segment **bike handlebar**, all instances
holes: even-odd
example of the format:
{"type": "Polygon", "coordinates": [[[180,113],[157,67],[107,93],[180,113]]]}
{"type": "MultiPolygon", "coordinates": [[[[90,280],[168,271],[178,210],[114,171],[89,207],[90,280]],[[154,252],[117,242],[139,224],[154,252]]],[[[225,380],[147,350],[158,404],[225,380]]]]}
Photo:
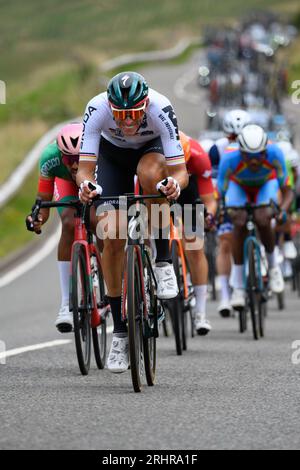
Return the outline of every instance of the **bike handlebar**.
{"type": "MultiPolygon", "coordinates": [[[[48,201],[44,201],[40,198],[37,198],[32,208],[31,216],[33,222],[36,222],[38,219],[39,212],[41,208],[57,208],[61,207],[70,208],[75,208],[79,211],[83,207],[89,206],[92,204],[84,204],[79,201],[80,200],[64,202],[48,201]]],[[[113,199],[117,199],[124,198],[131,203],[132,203],[147,199],[161,199],[163,195],[136,195],[133,193],[128,193],[121,196],[102,196],[98,195],[92,199],[92,202],[97,201],[110,201],[113,199]]]]}

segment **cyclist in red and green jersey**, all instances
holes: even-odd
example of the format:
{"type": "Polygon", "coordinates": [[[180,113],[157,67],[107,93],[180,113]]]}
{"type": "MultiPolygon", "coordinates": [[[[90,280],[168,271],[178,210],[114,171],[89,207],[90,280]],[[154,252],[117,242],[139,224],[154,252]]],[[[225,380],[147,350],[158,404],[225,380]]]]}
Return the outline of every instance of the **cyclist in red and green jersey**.
{"type": "MultiPolygon", "coordinates": [[[[47,146],[40,157],[39,166],[38,196],[44,201],[57,201],[64,202],[78,199],[78,188],[75,180],[78,168],[80,144],[81,140],[83,127],[81,123],[71,123],[62,128],[57,137],[56,141],[47,146]]],[[[55,324],[58,330],[63,333],[71,332],[73,327],[73,321],[72,314],[69,310],[69,281],[71,250],[74,237],[74,208],[59,208],[58,210],[62,225],[62,230],[58,248],[58,266],[60,277],[60,282],[62,297],[61,306],[55,324]]],[[[49,217],[49,209],[41,209],[38,221],[32,224],[32,220],[30,216],[27,217],[27,222],[30,230],[40,233],[42,225],[45,224],[49,217]]]]}

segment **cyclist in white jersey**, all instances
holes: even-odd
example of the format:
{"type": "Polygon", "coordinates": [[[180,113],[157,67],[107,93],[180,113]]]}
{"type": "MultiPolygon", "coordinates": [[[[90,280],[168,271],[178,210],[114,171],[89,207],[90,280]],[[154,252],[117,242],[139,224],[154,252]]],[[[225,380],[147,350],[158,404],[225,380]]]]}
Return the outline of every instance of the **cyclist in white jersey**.
{"type": "MultiPolygon", "coordinates": [[[[95,97],[88,103],[84,117],[84,126],[77,183],[80,187],[80,199],[86,203],[97,194],[113,196],[134,192],[134,176],[137,175],[144,194],[156,194],[160,188],[169,201],[178,199],[181,191],[189,183],[182,147],[180,143],[176,115],[170,102],[166,97],[148,87],[144,77],[134,72],[124,72],[117,75],[110,80],[107,91],[95,97]],[[88,186],[89,181],[96,185],[96,190],[91,191],[88,186]],[[167,178],[167,186],[162,184],[167,178]],[[95,178],[96,164],[98,173],[95,178]]],[[[126,326],[121,317],[121,290],[125,240],[117,238],[122,227],[108,226],[109,235],[111,229],[112,235],[104,239],[103,267],[114,323],[113,341],[108,360],[108,369],[116,373],[125,372],[128,367],[128,343],[126,326]]],[[[174,269],[170,259],[169,240],[162,237],[162,225],[159,229],[159,238],[155,240],[157,254],[155,271],[158,284],[157,294],[160,299],[168,299],[176,297],[178,290],[174,269]]],[[[107,204],[99,202],[97,212],[100,221],[106,220],[103,215],[107,210],[107,204]]],[[[119,200],[112,198],[110,202],[110,208],[119,209],[119,200]]]]}

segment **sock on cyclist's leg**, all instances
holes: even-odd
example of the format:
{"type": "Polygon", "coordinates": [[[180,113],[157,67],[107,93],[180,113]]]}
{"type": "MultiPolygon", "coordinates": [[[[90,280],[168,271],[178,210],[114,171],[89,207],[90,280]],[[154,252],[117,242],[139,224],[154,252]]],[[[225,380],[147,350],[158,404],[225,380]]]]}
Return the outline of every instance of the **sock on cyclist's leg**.
{"type": "Polygon", "coordinates": [[[234,288],[237,289],[244,289],[244,278],[243,280],[244,265],[239,265],[233,264],[232,270],[233,268],[232,279],[232,283],[234,288]]]}
{"type": "Polygon", "coordinates": [[[194,286],[194,292],[196,301],[196,305],[195,308],[197,312],[204,314],[206,313],[207,290],[207,285],[196,285],[198,286],[194,286]]]}
{"type": "Polygon", "coordinates": [[[278,266],[277,258],[274,250],[272,253],[266,253],[268,262],[269,269],[271,269],[278,266]]]}
{"type": "Polygon", "coordinates": [[[71,262],[69,261],[58,261],[58,266],[60,279],[61,295],[62,298],[61,303],[61,307],[63,307],[67,305],[69,305],[69,286],[70,268],[71,262]]]}
{"type": "Polygon", "coordinates": [[[284,242],[292,241],[292,237],[290,233],[285,233],[284,236],[284,242]]]}
{"type": "Polygon", "coordinates": [[[229,302],[230,298],[229,275],[219,275],[218,278],[220,284],[221,292],[221,300],[225,302],[229,302]]]}
{"type": "Polygon", "coordinates": [[[108,297],[108,300],[110,304],[113,319],[114,327],[113,334],[118,337],[126,337],[127,335],[127,330],[126,323],[122,320],[121,309],[121,296],[117,297],[108,297]]]}

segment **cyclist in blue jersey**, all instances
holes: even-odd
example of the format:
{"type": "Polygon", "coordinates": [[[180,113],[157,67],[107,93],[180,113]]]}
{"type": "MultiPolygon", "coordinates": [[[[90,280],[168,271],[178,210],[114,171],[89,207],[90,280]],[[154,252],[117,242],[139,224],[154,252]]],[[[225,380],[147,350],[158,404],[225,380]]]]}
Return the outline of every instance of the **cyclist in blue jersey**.
{"type": "MultiPolygon", "coordinates": [[[[218,276],[218,280],[220,287],[220,303],[218,307],[218,311],[222,317],[229,317],[231,312],[231,301],[230,303],[231,294],[230,283],[229,283],[232,266],[232,246],[233,242],[232,237],[233,226],[227,213],[218,227],[218,253],[216,259],[216,264],[218,276]]],[[[232,151],[238,148],[237,138],[243,128],[251,122],[251,117],[247,111],[240,109],[234,109],[226,112],[223,122],[224,137],[211,144],[208,151],[213,170],[213,177],[216,181],[218,173],[220,162],[224,154],[232,151]]]]}
{"type": "MultiPolygon", "coordinates": [[[[233,292],[231,303],[233,308],[245,306],[245,296],[243,278],[243,244],[247,233],[246,224],[247,212],[242,208],[248,203],[267,204],[272,200],[280,205],[280,213],[278,217],[279,222],[285,222],[287,212],[293,200],[293,193],[290,187],[288,175],[284,157],[282,151],[275,144],[268,144],[268,136],[261,127],[256,125],[247,125],[238,136],[239,150],[227,154],[221,161],[218,178],[218,190],[225,199],[225,205],[239,207],[241,208],[232,212],[231,216],[234,227],[234,235],[233,256],[234,260],[233,273],[233,292]]],[[[275,247],[275,232],[271,225],[272,213],[271,208],[260,208],[255,211],[255,221],[259,231],[261,241],[265,247],[269,266],[270,287],[275,294],[284,291],[284,281],[274,253],[275,247]]]]}

